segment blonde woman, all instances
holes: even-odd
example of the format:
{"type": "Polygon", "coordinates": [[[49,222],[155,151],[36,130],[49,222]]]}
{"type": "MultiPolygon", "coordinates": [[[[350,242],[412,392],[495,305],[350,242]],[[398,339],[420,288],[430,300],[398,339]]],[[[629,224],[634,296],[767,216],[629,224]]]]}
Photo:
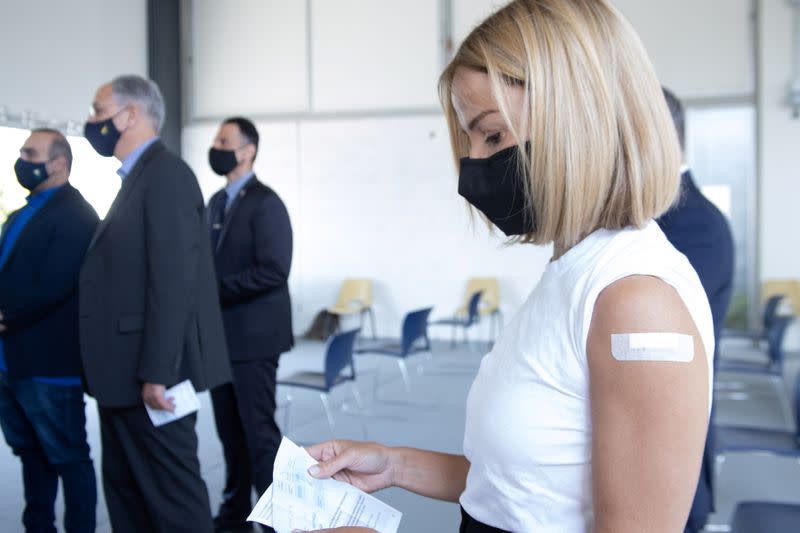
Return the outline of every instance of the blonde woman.
{"type": "Polygon", "coordinates": [[[439,82],[455,158],[460,164],[459,193],[500,230],[522,243],[553,244],[555,252],[539,283],[482,363],[468,397],[463,456],[367,443],[329,441],[308,450],[319,462],[309,473],[320,478],[332,476],[370,492],[392,486],[462,505],[462,531],[644,533],[683,531],[696,486],[710,407],[711,359],[714,352],[712,318],[703,288],[687,260],[671,246],[653,219],[666,210],[675,199],[679,184],[680,150],[661,89],[641,43],[625,19],[605,0],[515,0],[486,20],[467,37],[439,82]]]}

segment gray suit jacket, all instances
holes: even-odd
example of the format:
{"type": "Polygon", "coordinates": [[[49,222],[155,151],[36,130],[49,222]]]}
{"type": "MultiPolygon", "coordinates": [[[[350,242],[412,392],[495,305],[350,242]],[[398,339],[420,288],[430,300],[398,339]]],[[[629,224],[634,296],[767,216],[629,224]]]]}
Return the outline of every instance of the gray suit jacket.
{"type": "Polygon", "coordinates": [[[157,141],[144,152],[125,180],[108,214],[98,227],[89,247],[81,272],[79,289],[81,353],[88,392],[104,407],[122,407],[142,405],[141,387],[144,382],[172,385],[189,378],[197,390],[215,387],[231,379],[211,253],[204,216],[204,203],[196,178],[188,166],[157,141]]]}

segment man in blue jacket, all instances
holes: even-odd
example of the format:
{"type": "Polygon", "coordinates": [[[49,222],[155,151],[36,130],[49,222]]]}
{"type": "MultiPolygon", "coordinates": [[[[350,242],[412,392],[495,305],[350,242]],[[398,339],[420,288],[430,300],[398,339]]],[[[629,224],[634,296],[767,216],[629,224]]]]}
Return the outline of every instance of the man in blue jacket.
{"type": "MultiPolygon", "coordinates": [[[[716,341],[719,341],[732,292],[734,261],[734,247],[731,231],[726,217],[702,193],[695,183],[689,168],[684,162],[682,170],[680,195],[675,205],[659,219],[658,223],[673,246],[686,256],[698,275],[706,293],[712,312],[716,341]]],[[[714,455],[713,450],[713,425],[710,420],[707,439],[698,486],[686,528],[686,533],[694,533],[703,529],[709,513],[714,509],[712,480],[714,455]]],[[[674,122],[683,153],[685,154],[685,117],[682,104],[671,92],[665,89],[664,94],[674,122]]]]}
{"type": "Polygon", "coordinates": [[[68,183],[72,160],[71,149],[65,137],[56,130],[40,129],[33,131],[22,147],[14,169],[19,183],[30,191],[26,205],[9,216],[0,235],[0,424],[7,443],[21,460],[26,504],[22,520],[27,531],[56,533],[54,507],[59,477],[63,483],[65,504],[64,529],[68,532],[91,532],[95,530],[96,480],[86,436],[84,404],[79,350],[77,285],[82,260],[98,221],[96,213],[77,190],[68,183]]]}

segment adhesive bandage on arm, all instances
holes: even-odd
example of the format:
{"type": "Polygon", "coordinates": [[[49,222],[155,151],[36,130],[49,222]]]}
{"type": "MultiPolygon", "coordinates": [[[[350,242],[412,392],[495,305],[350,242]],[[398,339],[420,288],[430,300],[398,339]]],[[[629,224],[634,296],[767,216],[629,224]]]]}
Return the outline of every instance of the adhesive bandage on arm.
{"type": "Polygon", "coordinates": [[[683,334],[657,332],[659,333],[639,333],[611,334],[611,346],[612,356],[619,361],[651,361],[690,362],[694,356],[694,340],[692,336],[683,334]]]}

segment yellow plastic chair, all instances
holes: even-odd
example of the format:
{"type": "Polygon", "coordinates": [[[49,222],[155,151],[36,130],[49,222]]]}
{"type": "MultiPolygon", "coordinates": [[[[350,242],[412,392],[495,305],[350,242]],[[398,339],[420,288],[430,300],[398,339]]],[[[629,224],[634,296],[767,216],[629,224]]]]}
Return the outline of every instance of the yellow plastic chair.
{"type": "Polygon", "coordinates": [[[372,282],[367,279],[345,279],[340,289],[336,304],[326,309],[329,313],[340,317],[350,315],[359,314],[360,328],[363,328],[364,316],[369,314],[373,339],[377,338],[376,337],[375,317],[372,309],[372,282]]]}
{"type": "Polygon", "coordinates": [[[475,294],[480,291],[481,295],[478,307],[478,314],[481,316],[490,316],[490,337],[494,340],[503,324],[502,315],[499,303],[499,283],[496,277],[478,277],[468,279],[463,306],[456,311],[456,316],[466,317],[468,313],[469,300],[475,294]]]}
{"type": "Polygon", "coordinates": [[[762,293],[761,291],[762,302],[767,300],[770,296],[777,295],[785,295],[792,307],[795,313],[800,312],[800,280],[792,279],[773,279],[762,282],[762,293]]]}

